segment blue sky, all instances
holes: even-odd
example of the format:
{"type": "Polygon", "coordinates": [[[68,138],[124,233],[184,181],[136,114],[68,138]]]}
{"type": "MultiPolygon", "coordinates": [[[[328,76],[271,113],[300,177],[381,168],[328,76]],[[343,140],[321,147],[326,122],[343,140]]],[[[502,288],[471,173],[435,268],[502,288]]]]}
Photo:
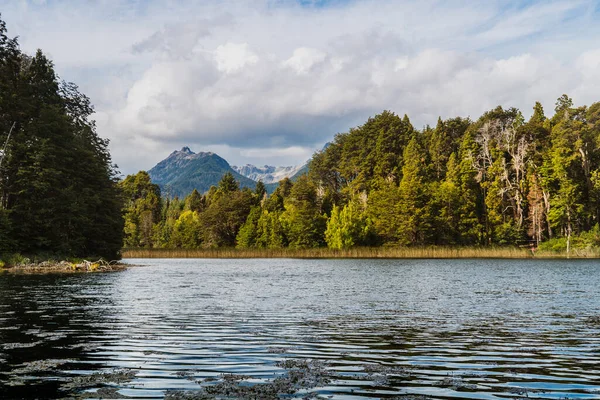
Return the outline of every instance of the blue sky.
{"type": "Polygon", "coordinates": [[[113,157],[125,174],[149,168],[172,151],[186,145],[197,151],[215,151],[233,164],[243,163],[286,165],[301,163],[335,135],[361,123],[369,116],[386,109],[409,115],[415,127],[436,123],[437,117],[478,116],[497,105],[519,107],[527,117],[535,101],[541,101],[549,114],[561,93],[568,93],[579,106],[600,100],[600,40],[599,1],[579,0],[531,1],[386,0],[372,1],[249,0],[193,1],[100,0],[85,2],[58,0],[0,0],[0,9],[11,35],[19,35],[22,48],[29,53],[41,47],[54,61],[62,78],[79,84],[95,105],[99,134],[110,139],[113,157]]]}

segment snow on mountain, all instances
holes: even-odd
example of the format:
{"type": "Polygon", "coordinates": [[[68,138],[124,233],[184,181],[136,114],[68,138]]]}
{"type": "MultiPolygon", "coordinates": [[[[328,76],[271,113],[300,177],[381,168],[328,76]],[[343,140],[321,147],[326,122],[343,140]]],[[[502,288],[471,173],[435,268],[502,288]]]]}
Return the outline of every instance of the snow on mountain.
{"type": "Polygon", "coordinates": [[[195,153],[188,147],[184,147],[179,151],[174,151],[165,159],[148,171],[153,183],[155,183],[159,185],[163,194],[170,198],[176,196],[183,198],[195,189],[202,193],[207,192],[211,186],[217,186],[223,175],[228,172],[233,174],[234,178],[238,181],[241,187],[247,187],[252,189],[256,186],[256,182],[239,174],[231,168],[227,161],[216,154],[211,152],[203,152],[195,153]]]}
{"type": "Polygon", "coordinates": [[[262,167],[259,167],[249,164],[242,166],[232,166],[231,168],[240,174],[255,181],[263,180],[261,181],[266,184],[276,183],[285,178],[290,178],[297,174],[306,164],[296,166],[278,167],[266,165],[262,167]]]}

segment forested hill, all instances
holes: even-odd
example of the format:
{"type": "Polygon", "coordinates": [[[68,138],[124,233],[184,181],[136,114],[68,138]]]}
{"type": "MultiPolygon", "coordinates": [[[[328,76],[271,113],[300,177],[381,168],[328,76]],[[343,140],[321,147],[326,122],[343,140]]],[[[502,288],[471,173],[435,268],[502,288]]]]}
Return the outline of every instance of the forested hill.
{"type": "Polygon", "coordinates": [[[547,118],[540,104],[535,105],[530,119],[526,122],[519,110],[497,108],[486,113],[475,122],[462,118],[439,120],[435,126],[416,131],[406,116],[401,118],[389,112],[384,112],[345,134],[337,135],[333,144],[323,152],[316,154],[311,164],[311,179],[338,205],[356,202],[362,195],[365,215],[371,220],[382,241],[404,244],[517,244],[529,241],[538,242],[555,237],[568,237],[590,230],[598,223],[600,201],[600,151],[600,103],[587,107],[573,107],[572,100],[565,95],[557,100],[554,117],[547,118]]]}
{"type": "Polygon", "coordinates": [[[547,118],[541,105],[537,102],[528,121],[518,109],[497,107],[474,121],[460,117],[437,121],[436,125],[416,130],[407,116],[401,117],[387,110],[369,119],[364,124],[337,135],[330,145],[314,155],[309,165],[309,174],[293,182],[286,178],[272,195],[266,196],[263,189],[241,190],[230,175],[202,197],[198,192],[177,201],[144,203],[140,196],[129,204],[128,218],[134,221],[141,212],[156,217],[146,220],[144,234],[133,224],[127,240],[129,246],[168,247],[199,247],[230,246],[263,248],[328,246],[334,248],[380,245],[534,245],[544,242],[544,247],[558,248],[600,246],[600,103],[576,108],[569,96],[563,95],[557,101],[553,116],[547,118]]]}
{"type": "Polygon", "coordinates": [[[17,40],[7,36],[5,23],[0,19],[0,146],[4,150],[0,156],[0,255],[17,252],[31,255],[92,257],[101,256],[111,260],[117,257],[123,242],[122,196],[117,186],[116,172],[107,149],[108,142],[97,135],[94,122],[90,120],[93,110],[89,100],[74,84],[61,81],[55,73],[53,64],[40,50],[33,56],[22,53],[17,40]]]}

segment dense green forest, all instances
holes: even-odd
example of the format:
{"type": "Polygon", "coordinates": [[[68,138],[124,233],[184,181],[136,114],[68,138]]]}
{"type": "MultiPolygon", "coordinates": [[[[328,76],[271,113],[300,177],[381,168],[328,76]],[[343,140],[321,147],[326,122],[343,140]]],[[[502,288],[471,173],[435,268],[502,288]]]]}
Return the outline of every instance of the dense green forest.
{"type": "Polygon", "coordinates": [[[58,78],[52,62],[39,50],[32,57],[20,51],[18,39],[8,37],[5,24],[0,18],[0,144],[2,152],[0,160],[0,254],[18,253],[51,257],[77,257],[100,256],[110,259],[118,257],[123,238],[122,199],[117,183],[117,173],[113,165],[107,148],[108,142],[97,135],[94,122],[89,119],[94,110],[88,98],[79,91],[76,85],[62,81],[58,78]]]}
{"type": "Polygon", "coordinates": [[[254,190],[240,189],[231,175],[226,175],[219,184],[203,195],[195,191],[183,199],[163,200],[159,189],[144,172],[128,177],[120,184],[126,193],[125,247],[187,248],[234,246],[245,248],[307,248],[325,246],[336,249],[360,246],[399,245],[403,246],[442,245],[542,245],[549,249],[566,250],[570,247],[587,247],[600,245],[600,103],[576,108],[569,96],[563,95],[557,101],[553,116],[547,118],[540,103],[535,104],[531,118],[527,122],[518,109],[497,107],[474,121],[467,118],[438,119],[436,126],[415,130],[408,117],[385,111],[346,133],[336,135],[334,141],[322,151],[315,153],[309,166],[309,173],[296,181],[284,180],[273,194],[268,197],[262,184],[254,190]]]}
{"type": "Polygon", "coordinates": [[[567,250],[571,247],[595,247],[600,245],[600,103],[576,108],[566,94],[557,100],[553,115],[547,118],[540,103],[536,103],[528,122],[518,109],[497,107],[474,121],[468,118],[437,119],[437,125],[416,129],[406,115],[401,117],[387,110],[369,119],[362,125],[337,135],[329,146],[314,154],[307,173],[293,182],[285,178],[270,196],[260,181],[254,189],[242,189],[230,172],[204,194],[195,190],[184,198],[166,199],[145,171],[119,181],[107,148],[108,142],[96,134],[91,101],[73,84],[59,80],[51,61],[39,50],[33,57],[21,52],[17,39],[7,36],[5,24],[0,20],[0,243],[0,255],[13,252],[81,257],[94,255],[115,259],[123,247],[172,248],[303,248],[326,247],[344,249],[356,246],[443,246],[540,245],[548,249],[567,250]]]}

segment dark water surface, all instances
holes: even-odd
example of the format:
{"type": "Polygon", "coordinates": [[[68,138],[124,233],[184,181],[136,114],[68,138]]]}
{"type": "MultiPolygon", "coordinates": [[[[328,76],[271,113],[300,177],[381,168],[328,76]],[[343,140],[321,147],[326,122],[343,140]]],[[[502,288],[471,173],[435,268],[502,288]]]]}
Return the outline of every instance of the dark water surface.
{"type": "Polygon", "coordinates": [[[205,399],[245,396],[249,398],[297,397],[346,399],[367,398],[600,398],[600,261],[480,260],[253,260],[127,260],[144,266],[117,273],[70,275],[0,275],[0,398],[69,398],[73,397],[205,399]]]}

